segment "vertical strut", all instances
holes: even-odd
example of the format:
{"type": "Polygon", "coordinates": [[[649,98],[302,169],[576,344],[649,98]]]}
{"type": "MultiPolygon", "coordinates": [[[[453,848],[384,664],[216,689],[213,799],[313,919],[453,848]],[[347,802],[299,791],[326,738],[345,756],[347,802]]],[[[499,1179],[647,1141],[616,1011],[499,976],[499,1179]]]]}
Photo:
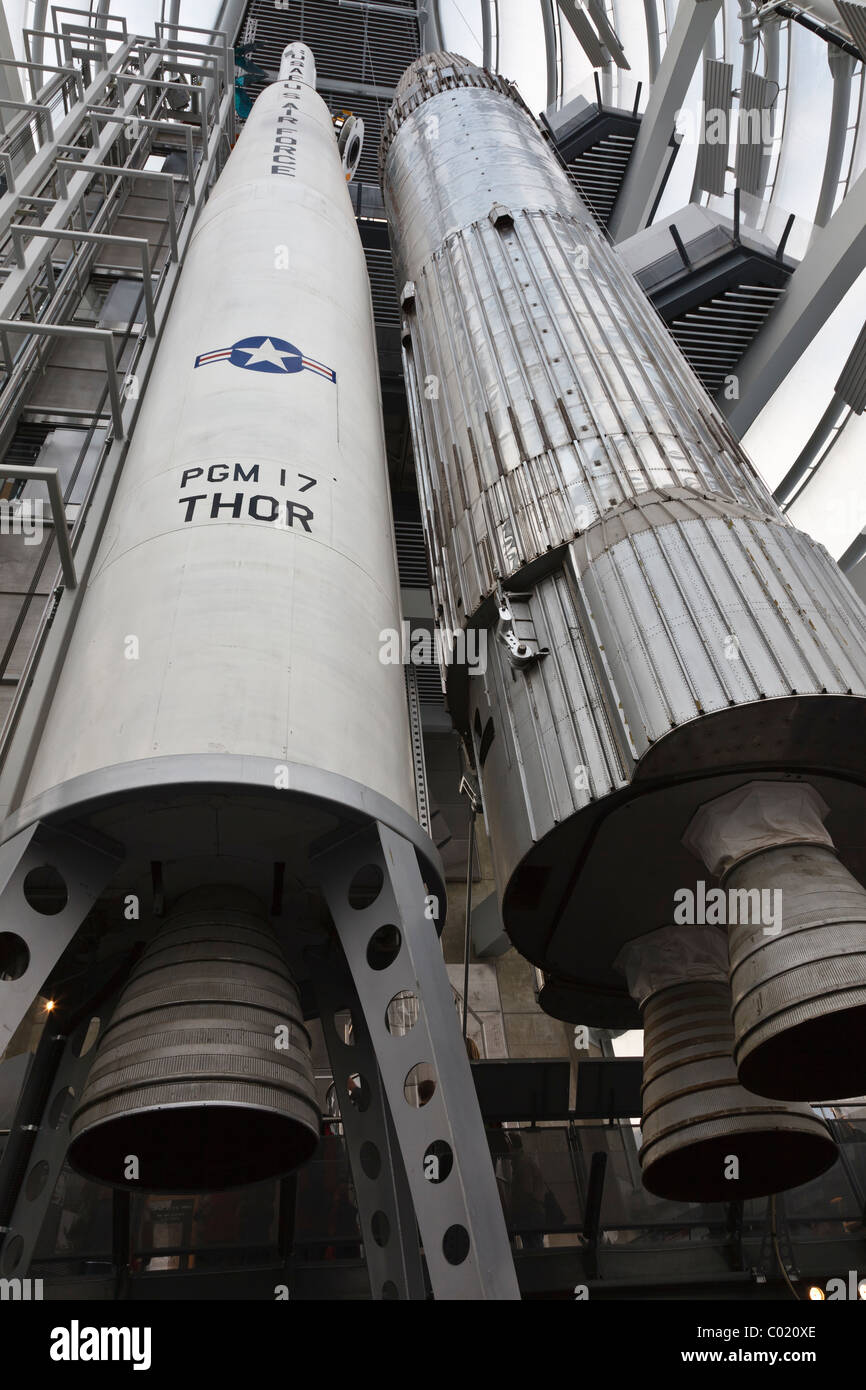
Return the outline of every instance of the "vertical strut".
{"type": "Polygon", "coordinates": [[[358,1206],[364,1248],[373,1299],[424,1300],[425,1289],[418,1236],[411,1195],[363,1010],[345,961],[323,960],[310,953],[306,961],[314,980],[317,1004],[336,1088],[358,1206]],[[347,1044],[335,1025],[335,1015],[348,1009],[352,1022],[352,1043],[347,1044]],[[364,1087],[355,1084],[355,1078],[364,1078],[364,1087]]]}
{"type": "Polygon", "coordinates": [[[412,845],[380,822],[322,851],[313,860],[352,974],[387,1097],[412,1196],[434,1297],[441,1299],[516,1300],[520,1297],[494,1173],[469,1065],[433,920],[438,914],[426,891],[412,845]],[[389,1005],[410,995],[417,995],[417,1021],[401,1037],[389,1029],[389,1005]]]}

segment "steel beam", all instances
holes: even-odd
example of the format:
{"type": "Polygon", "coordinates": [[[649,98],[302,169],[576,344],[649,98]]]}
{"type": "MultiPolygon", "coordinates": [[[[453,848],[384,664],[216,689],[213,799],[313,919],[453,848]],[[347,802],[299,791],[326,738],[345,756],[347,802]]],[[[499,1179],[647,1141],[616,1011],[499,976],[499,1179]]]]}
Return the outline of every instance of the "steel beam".
{"type": "Polygon", "coordinates": [[[839,184],[847,136],[852,82],[855,65],[852,57],[834,48],[829,48],[827,55],[833,81],[833,93],[824,172],[815,218],[816,225],[824,226],[832,214],[839,184]]]}
{"type": "Polygon", "coordinates": [[[21,1095],[12,1130],[9,1156],[16,1167],[7,1166],[5,1152],[0,1168],[0,1198],[7,1210],[0,1212],[0,1273],[4,1277],[25,1277],[35,1254],[36,1248],[66,1156],[71,1115],[96,1056],[95,1038],[82,1054],[92,1016],[98,1019],[101,1033],[111,1018],[119,991],[116,986],[108,996],[94,998],[91,1007],[75,1011],[62,1005],[46,1022],[32,1070],[21,1095]]]}
{"type": "Polygon", "coordinates": [[[643,0],[647,35],[649,80],[651,84],[655,82],[660,62],[660,30],[657,0],[643,0]]]}
{"type": "Polygon", "coordinates": [[[86,916],[114,874],[123,857],[119,848],[80,838],[68,831],[37,822],[0,846],[0,998],[0,1054],[4,1049],[86,916]],[[38,899],[30,885],[33,873],[51,869],[62,883],[57,900],[48,905],[38,899]]]}
{"type": "Polygon", "coordinates": [[[426,1297],[418,1234],[411,1194],[363,1010],[343,955],[332,950],[327,959],[310,950],[305,957],[313,978],[320,1019],[334,1079],[358,1207],[363,1244],[373,1300],[394,1299],[420,1301],[426,1297]],[[351,1045],[338,1032],[336,1016],[347,1010],[351,1018],[351,1045]],[[365,1078],[365,1090],[356,1083],[359,1076],[365,1078]]]}
{"type": "MultiPolygon", "coordinates": [[[[12,369],[13,357],[8,338],[9,333],[21,333],[26,337],[31,335],[94,341],[102,345],[105,355],[109,394],[111,402],[113,425],[116,439],[122,440],[125,433],[121,401],[117,380],[117,365],[114,358],[114,343],[112,333],[108,330],[47,323],[37,323],[25,320],[10,320],[0,319],[0,341],[8,369],[12,369]]],[[[31,469],[27,469],[28,477],[36,476],[31,469]]]]}
{"type": "Polygon", "coordinates": [[[146,238],[133,238],[111,233],[99,233],[63,228],[44,229],[26,224],[11,224],[9,229],[20,267],[24,268],[26,264],[23,242],[23,234],[53,240],[70,240],[77,243],[111,246],[127,246],[138,250],[142,266],[142,277],[148,335],[153,336],[155,332],[154,304],[150,262],[150,246],[146,238]]]}
{"type": "MultiPolygon", "coordinates": [[[[171,260],[176,262],[178,258],[178,230],[175,191],[175,186],[178,176],[171,173],[106,164],[84,165],[85,172],[91,175],[112,175],[119,178],[127,176],[133,179],[140,178],[165,184],[168,204],[168,228],[171,260]]],[[[82,170],[81,160],[65,159],[56,160],[58,167],[82,170]]]]}
{"type": "Polygon", "coordinates": [[[648,225],[666,169],[676,116],[683,104],[696,67],[721,5],[721,0],[681,0],[671,34],[650,93],[638,136],[608,228],[613,241],[620,241],[633,235],[648,225]]]}
{"type": "Polygon", "coordinates": [[[492,0],[480,0],[482,27],[482,64],[484,68],[490,69],[492,65],[492,23],[491,6],[492,0]]]}
{"type": "Polygon", "coordinates": [[[44,481],[47,486],[52,517],[64,581],[67,588],[76,588],[77,582],[73,557],[70,546],[64,504],[59,482],[58,469],[48,467],[27,467],[0,463],[0,479],[25,479],[29,481],[44,481]]]}
{"type": "Polygon", "coordinates": [[[757,337],[737,366],[739,400],[716,400],[732,429],[742,437],[834,311],[866,265],[866,175],[864,171],[826,226],[817,232],[806,255],[793,274],[784,293],[757,337]]]}
{"type": "Polygon", "coordinates": [[[546,95],[545,106],[549,107],[555,104],[559,93],[558,68],[557,63],[556,12],[554,0],[540,0],[545,48],[546,74],[546,95]]]}
{"type": "Polygon", "coordinates": [[[4,55],[4,59],[0,73],[0,96],[16,100],[22,100],[25,94],[17,71],[17,65],[14,59],[14,51],[4,10],[0,5],[0,54],[4,55]],[[7,72],[7,68],[13,69],[7,72]]]}
{"type": "Polygon", "coordinates": [[[426,912],[427,894],[413,845],[380,822],[324,850],[312,860],[346,956],[375,1053],[411,1191],[431,1284],[436,1298],[470,1300],[517,1300],[519,1293],[500,1200],[471,1073],[433,920],[426,912]],[[389,1031],[389,1009],[398,996],[414,995],[418,1004],[418,1021],[403,1036],[389,1031]],[[370,882],[372,890],[362,902],[352,893],[358,881],[370,882]],[[429,1076],[412,1080],[418,1064],[427,1064],[429,1076]]]}

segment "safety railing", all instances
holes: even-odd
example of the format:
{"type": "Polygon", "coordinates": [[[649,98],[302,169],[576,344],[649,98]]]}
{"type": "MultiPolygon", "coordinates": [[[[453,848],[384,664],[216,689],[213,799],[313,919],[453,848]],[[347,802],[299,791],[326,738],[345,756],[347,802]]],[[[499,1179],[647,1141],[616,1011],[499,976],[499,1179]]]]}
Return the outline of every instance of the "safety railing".
{"type": "Polygon", "coordinates": [[[9,755],[52,630],[66,621],[60,601],[86,569],[100,514],[136,418],[196,211],[229,154],[234,136],[232,51],[226,33],[170,24],[158,25],[154,36],[128,35],[125,22],[93,23],[85,11],[64,8],[53,11],[58,31],[25,31],[26,59],[18,64],[33,99],[0,111],[0,460],[8,459],[1,477],[32,497],[34,486],[59,486],[48,470],[37,474],[20,452],[6,455],[20,425],[28,429],[28,402],[36,385],[41,393],[37,418],[51,429],[77,428],[82,435],[79,456],[62,483],[64,518],[51,495],[51,517],[40,546],[19,554],[27,561],[20,606],[0,649],[0,685],[15,690],[0,733],[5,809],[13,799],[36,735],[28,728],[9,765],[9,755]],[[46,407],[46,384],[63,343],[97,344],[105,364],[86,400],[46,407]],[[76,322],[96,276],[136,283],[139,290],[125,326],[100,324],[76,322]],[[152,206],[141,216],[144,235],[120,236],[116,225],[133,197],[144,189],[163,202],[164,220],[153,228],[152,206]],[[182,154],[182,173],[148,168],[156,154],[182,154]]]}

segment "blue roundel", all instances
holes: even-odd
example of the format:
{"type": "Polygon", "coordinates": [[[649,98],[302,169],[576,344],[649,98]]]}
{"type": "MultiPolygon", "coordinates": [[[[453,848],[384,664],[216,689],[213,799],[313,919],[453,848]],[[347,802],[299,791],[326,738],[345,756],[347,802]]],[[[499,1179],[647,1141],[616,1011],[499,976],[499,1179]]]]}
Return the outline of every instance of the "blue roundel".
{"type": "Polygon", "coordinates": [[[274,374],[287,374],[300,372],[303,368],[303,357],[299,349],[288,341],[272,336],[255,335],[241,340],[232,346],[229,360],[232,365],[250,370],[274,374]]]}

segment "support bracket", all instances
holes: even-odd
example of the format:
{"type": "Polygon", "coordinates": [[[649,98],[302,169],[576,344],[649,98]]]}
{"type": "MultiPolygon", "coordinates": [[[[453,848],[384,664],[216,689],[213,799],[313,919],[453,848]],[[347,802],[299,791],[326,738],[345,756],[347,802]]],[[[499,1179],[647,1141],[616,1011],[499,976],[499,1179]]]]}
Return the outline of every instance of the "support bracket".
{"type": "Polygon", "coordinates": [[[468,1060],[424,883],[413,845],[378,821],[365,829],[321,851],[313,860],[351,972],[380,1071],[410,1189],[435,1299],[518,1300],[520,1296],[492,1162],[468,1060]],[[402,1033],[393,1029],[393,1005],[412,996],[417,1001],[415,1023],[402,1033]]]}

